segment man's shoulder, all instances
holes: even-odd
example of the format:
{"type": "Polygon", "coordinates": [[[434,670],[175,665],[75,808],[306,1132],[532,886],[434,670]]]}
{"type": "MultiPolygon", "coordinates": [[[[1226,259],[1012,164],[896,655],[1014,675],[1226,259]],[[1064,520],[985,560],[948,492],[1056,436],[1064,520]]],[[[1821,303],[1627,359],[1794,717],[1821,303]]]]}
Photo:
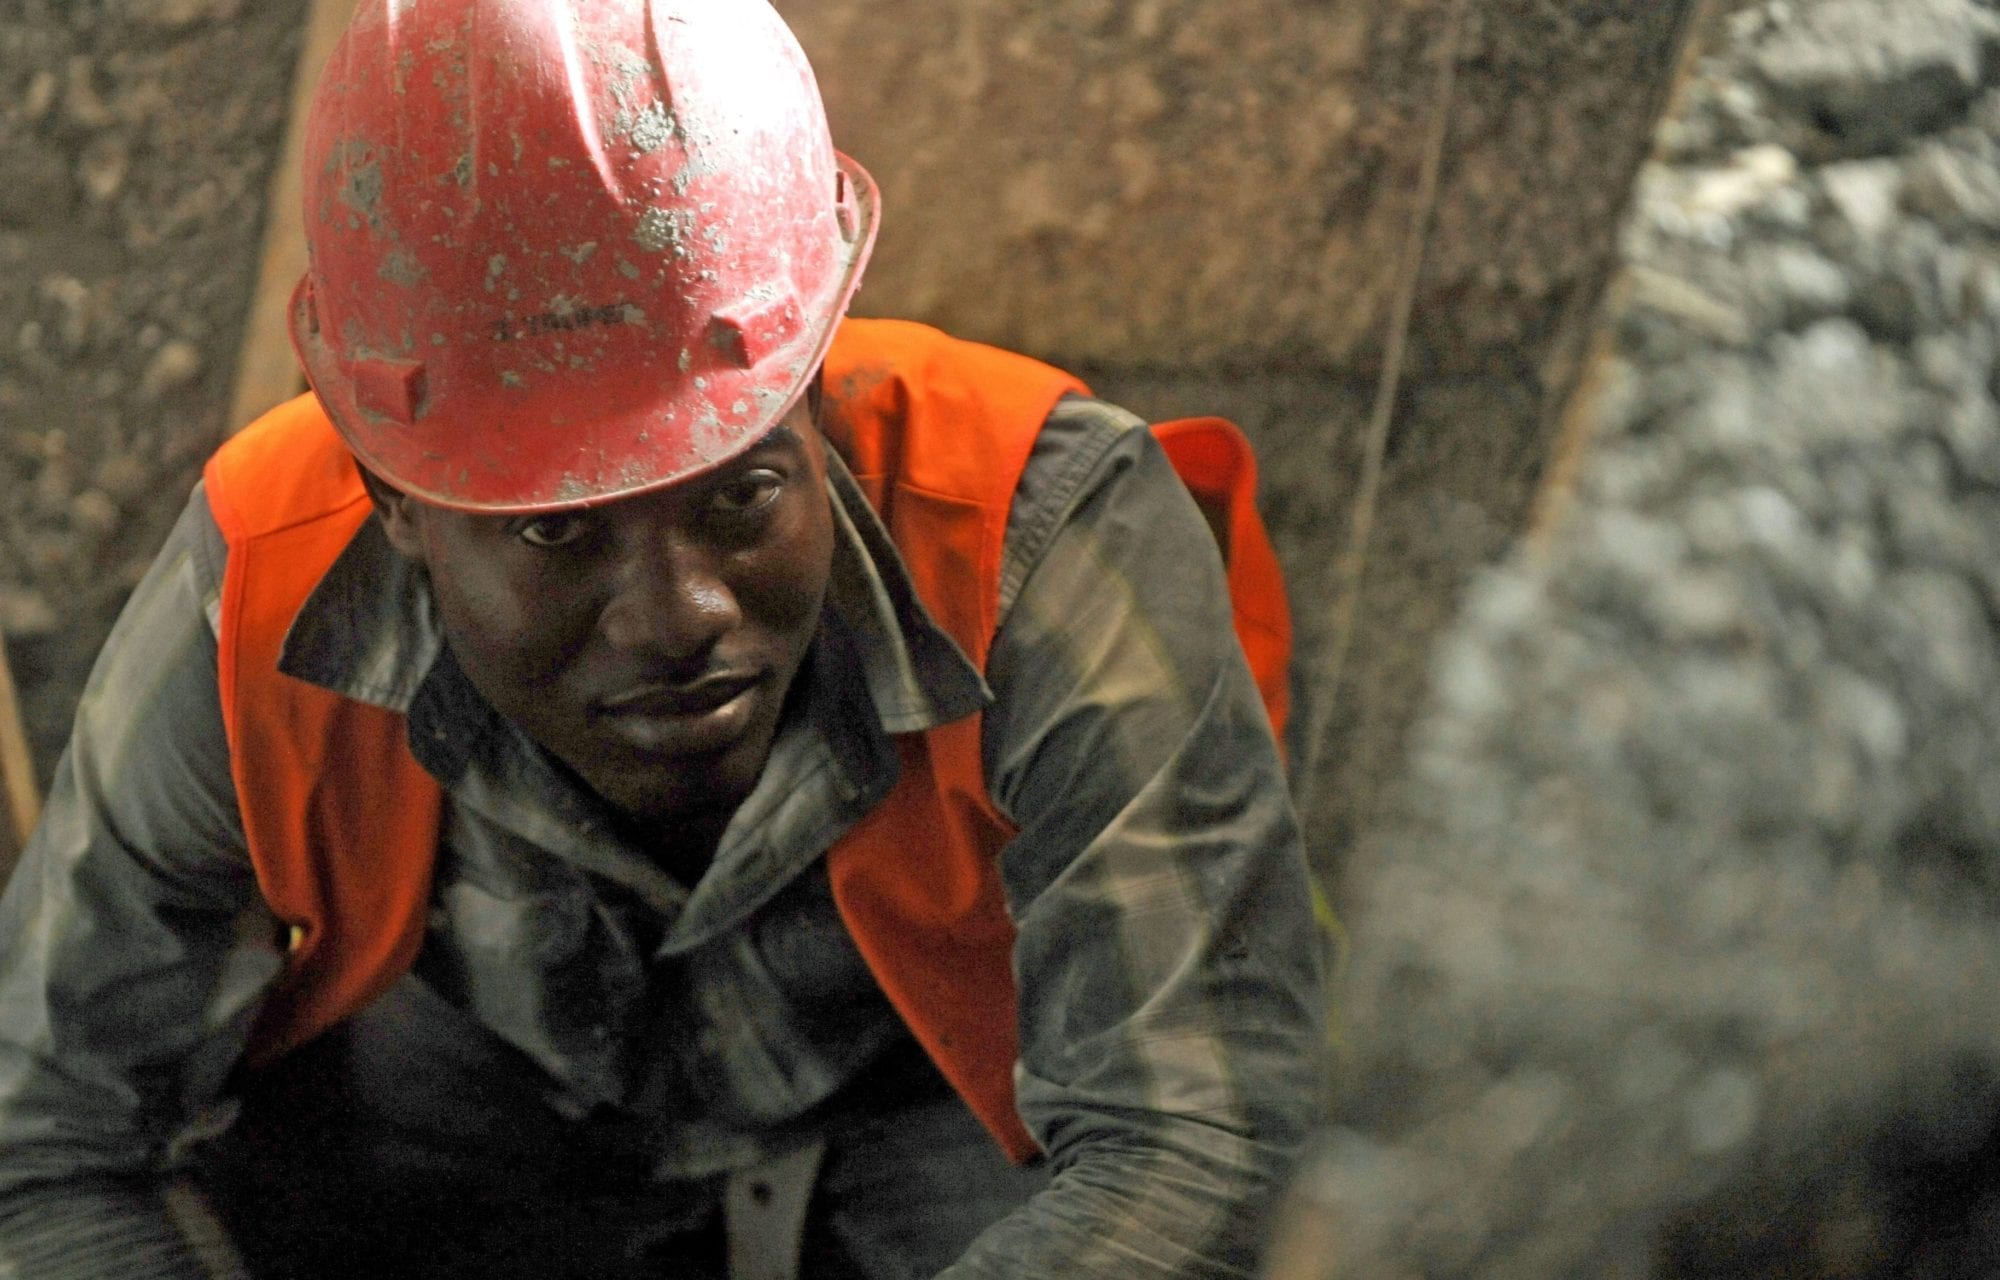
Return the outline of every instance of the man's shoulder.
{"type": "Polygon", "coordinates": [[[999,610],[1004,618],[1025,579],[1059,531],[1092,494],[1131,470],[1131,463],[1150,446],[1151,437],[1142,418],[1118,406],[1087,395],[1073,394],[1062,397],[1044,418],[1017,483],[1010,506],[1004,547],[999,610]]]}
{"type": "Polygon", "coordinates": [[[1034,357],[972,339],[955,336],[925,323],[896,319],[850,318],[842,322],[827,353],[823,367],[828,393],[838,399],[857,400],[876,394],[878,388],[934,390],[944,383],[983,399],[1010,395],[1025,387],[1064,384],[1080,389],[1082,384],[1069,373],[1034,357]]]}
{"type": "Polygon", "coordinates": [[[1049,413],[1064,396],[1087,391],[1082,382],[1051,365],[1001,349],[953,338],[929,327],[902,321],[860,321],[846,322],[823,367],[824,429],[873,499],[887,488],[913,489],[989,507],[1003,507],[1049,413]]]}
{"type": "Polygon", "coordinates": [[[212,512],[224,535],[233,543],[348,509],[367,499],[354,460],[312,393],[307,393],[274,408],[224,443],[204,467],[203,478],[212,512]]]}

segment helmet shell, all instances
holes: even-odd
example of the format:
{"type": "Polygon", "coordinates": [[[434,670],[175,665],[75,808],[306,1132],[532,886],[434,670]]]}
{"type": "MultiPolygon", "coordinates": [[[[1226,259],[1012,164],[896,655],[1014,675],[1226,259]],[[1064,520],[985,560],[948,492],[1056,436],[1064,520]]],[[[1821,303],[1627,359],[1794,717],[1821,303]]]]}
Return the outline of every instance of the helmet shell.
{"type": "Polygon", "coordinates": [[[364,0],[325,70],[308,118],[303,195],[310,268],[294,294],[290,332],[314,389],[357,459],[398,488],[427,502],[466,511],[529,512],[596,503],[662,486],[714,467],[757,441],[804,392],[858,283],[878,226],[878,193],[864,169],[833,150],[813,72],[788,28],[762,0],[364,0]]]}

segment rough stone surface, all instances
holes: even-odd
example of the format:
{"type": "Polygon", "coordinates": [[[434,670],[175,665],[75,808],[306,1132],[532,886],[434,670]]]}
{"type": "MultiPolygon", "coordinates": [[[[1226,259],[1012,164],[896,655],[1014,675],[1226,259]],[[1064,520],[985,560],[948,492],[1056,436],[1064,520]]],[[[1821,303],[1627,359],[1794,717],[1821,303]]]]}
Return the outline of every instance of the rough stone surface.
{"type": "Polygon", "coordinates": [[[297,0],[251,6],[232,0],[19,0],[0,11],[0,440],[0,614],[42,773],[52,770],[88,667],[113,617],[184,501],[203,457],[221,437],[233,359],[254,274],[267,177],[282,125],[303,5],[297,0]]]}
{"type": "MultiPolygon", "coordinates": [[[[1392,0],[1344,5],[1188,0],[1011,0],[971,7],[902,0],[882,5],[780,3],[820,70],[838,143],[879,172],[886,210],[882,244],[859,304],[867,312],[929,316],[968,336],[1093,364],[1354,370],[1376,355],[1412,204],[1447,3],[1442,0],[1392,0]]],[[[1606,241],[1670,73],[1685,4],[1637,0],[1474,0],[1464,49],[1436,245],[1418,310],[1419,362],[1469,373],[1531,365],[1550,331],[1595,300],[1606,241]]]]}
{"type": "Polygon", "coordinates": [[[1981,211],[2000,132],[2000,98],[1987,62],[1961,56],[1990,13],[1984,4],[1770,0],[1731,15],[1646,176],[1624,242],[1635,280],[1596,412],[1597,442],[1554,538],[1482,575],[1438,649],[1398,818],[1367,834],[1352,864],[1342,1100],[1337,1125],[1304,1182],[1278,1280],[1326,1277],[1904,1277],[1970,1279],[2000,1272],[2000,773],[2000,402],[2000,241],[1981,211]],[[1852,121],[1829,143],[1827,104],[1908,91],[1923,66],[1949,66],[1954,90],[1902,115],[1856,159],[1852,121]]]}

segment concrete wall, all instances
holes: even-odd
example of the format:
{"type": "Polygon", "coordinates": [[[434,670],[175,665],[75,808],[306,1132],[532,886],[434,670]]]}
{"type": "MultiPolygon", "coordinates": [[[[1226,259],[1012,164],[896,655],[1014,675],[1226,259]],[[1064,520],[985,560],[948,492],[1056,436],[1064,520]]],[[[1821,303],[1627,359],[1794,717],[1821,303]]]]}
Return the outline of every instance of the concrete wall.
{"type": "MultiPolygon", "coordinates": [[[[925,316],[966,335],[1109,366],[1364,369],[1381,337],[1403,232],[1410,218],[1447,4],[1439,0],[1388,0],[1340,5],[1256,0],[1220,5],[1200,0],[989,0],[979,3],[781,3],[819,69],[838,143],[879,171],[887,210],[880,257],[863,294],[864,308],[925,316]]],[[[1523,347],[1540,349],[1572,300],[1591,291],[1671,60],[1680,4],[1475,0],[1464,45],[1437,248],[1419,310],[1426,360],[1458,370],[1518,367],[1523,347]]]]}

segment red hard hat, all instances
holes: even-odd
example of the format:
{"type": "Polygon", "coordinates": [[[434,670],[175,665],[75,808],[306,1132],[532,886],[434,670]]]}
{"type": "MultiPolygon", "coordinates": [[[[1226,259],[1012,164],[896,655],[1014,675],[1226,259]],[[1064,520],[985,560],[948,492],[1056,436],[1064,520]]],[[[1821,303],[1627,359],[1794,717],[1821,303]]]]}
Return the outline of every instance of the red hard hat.
{"type": "Polygon", "coordinates": [[[428,502],[469,511],[530,512],[597,502],[662,486],[715,466],[754,444],[805,390],[857,285],[877,228],[878,193],[864,169],[832,149],[814,76],[790,31],[761,0],[364,0],[324,72],[309,115],[303,173],[310,266],[293,299],[291,336],[325,410],[360,461],[399,489],[428,502]]]}

